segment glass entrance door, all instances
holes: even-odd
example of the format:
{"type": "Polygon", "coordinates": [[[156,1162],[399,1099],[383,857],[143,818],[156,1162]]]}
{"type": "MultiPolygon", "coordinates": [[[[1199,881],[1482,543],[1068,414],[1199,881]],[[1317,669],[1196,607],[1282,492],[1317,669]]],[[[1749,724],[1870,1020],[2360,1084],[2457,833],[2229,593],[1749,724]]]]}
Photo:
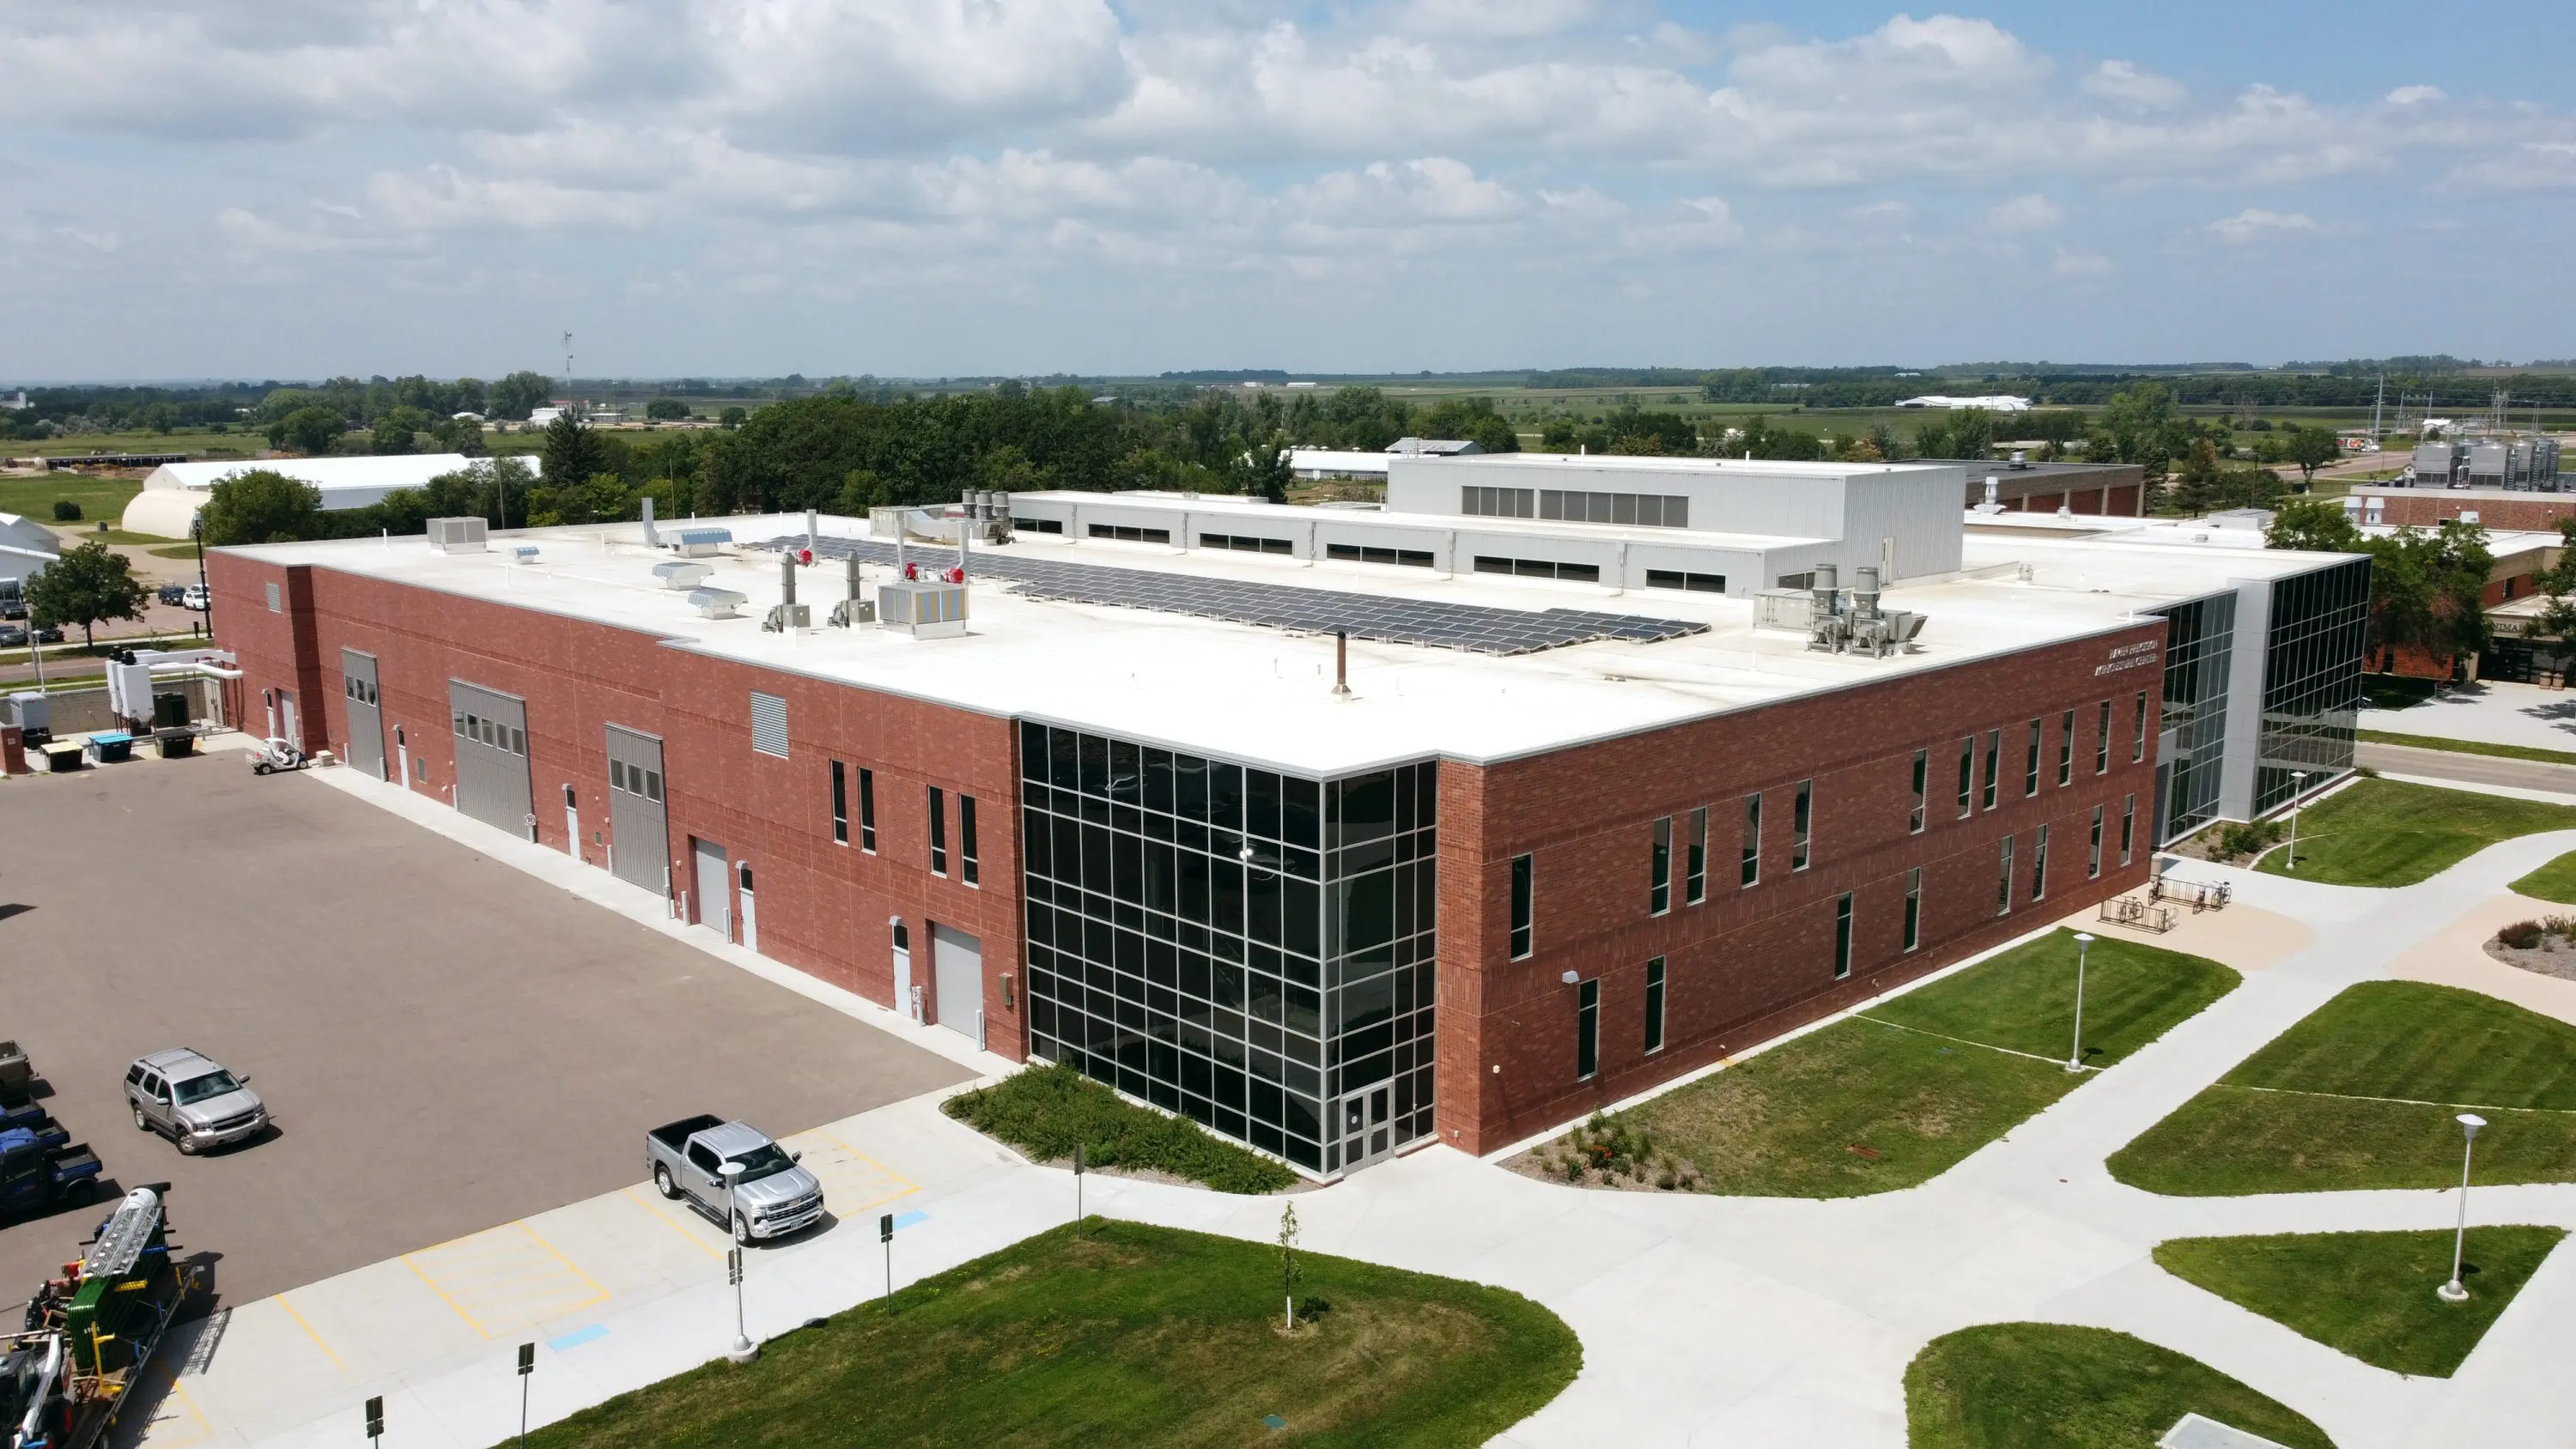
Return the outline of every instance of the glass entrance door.
{"type": "Polygon", "coordinates": [[[1346,1173],[1370,1164],[1388,1155],[1393,1145],[1391,1126],[1391,1087],[1381,1083],[1376,1087],[1351,1094],[1342,1099],[1341,1110],[1342,1145],[1341,1168],[1346,1173]]]}

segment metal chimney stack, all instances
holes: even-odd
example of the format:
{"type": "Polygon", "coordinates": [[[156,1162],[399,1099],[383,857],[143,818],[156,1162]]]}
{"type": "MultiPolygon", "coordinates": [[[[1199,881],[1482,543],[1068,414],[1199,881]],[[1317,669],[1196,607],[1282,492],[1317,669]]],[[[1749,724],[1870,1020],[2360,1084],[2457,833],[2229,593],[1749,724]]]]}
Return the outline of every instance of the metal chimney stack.
{"type": "Polygon", "coordinates": [[[805,513],[806,550],[811,553],[818,549],[819,536],[818,527],[818,510],[809,508],[805,513]]]}
{"type": "Polygon", "coordinates": [[[781,571],[782,605],[793,606],[796,602],[796,561],[793,553],[781,552],[781,571]]]}
{"type": "Polygon", "coordinates": [[[643,539],[647,546],[660,547],[660,541],[655,524],[655,505],[653,497],[648,493],[641,498],[641,516],[643,539]]]}
{"type": "Polygon", "coordinates": [[[1811,591],[1813,611],[1817,617],[1829,616],[1837,612],[1838,578],[1837,565],[1821,564],[1815,567],[1811,576],[1811,591]]]}
{"type": "Polygon", "coordinates": [[[1878,606],[1881,589],[1879,571],[1876,567],[1865,566],[1856,569],[1856,580],[1852,592],[1853,613],[1861,620],[1875,620],[1878,614],[1878,606]]]}

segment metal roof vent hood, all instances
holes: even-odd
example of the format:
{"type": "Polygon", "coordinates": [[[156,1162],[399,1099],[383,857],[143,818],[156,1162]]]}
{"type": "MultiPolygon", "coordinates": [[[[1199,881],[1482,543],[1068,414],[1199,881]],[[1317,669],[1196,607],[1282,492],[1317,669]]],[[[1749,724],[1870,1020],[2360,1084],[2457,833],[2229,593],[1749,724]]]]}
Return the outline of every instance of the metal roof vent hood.
{"type": "Polygon", "coordinates": [[[747,596],[737,591],[713,586],[703,586],[692,589],[687,600],[704,618],[717,619],[738,617],[741,606],[747,602],[747,596]]]}
{"type": "Polygon", "coordinates": [[[652,573],[666,590],[693,590],[713,573],[712,566],[701,562],[685,561],[669,561],[654,565],[652,573]]]}
{"type": "Polygon", "coordinates": [[[428,540],[433,549],[450,554],[486,551],[488,537],[488,521],[480,516],[430,518],[426,524],[428,540]]]}

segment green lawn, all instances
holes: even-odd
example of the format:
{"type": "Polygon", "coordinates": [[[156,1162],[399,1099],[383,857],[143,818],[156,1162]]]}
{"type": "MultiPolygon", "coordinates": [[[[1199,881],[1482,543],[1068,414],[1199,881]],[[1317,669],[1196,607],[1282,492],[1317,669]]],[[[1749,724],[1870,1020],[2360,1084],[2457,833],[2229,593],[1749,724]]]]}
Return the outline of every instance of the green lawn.
{"type": "MultiPolygon", "coordinates": [[[[0,512],[20,514],[53,525],[52,505],[60,499],[81,504],[84,515],[80,525],[92,528],[101,518],[115,526],[128,502],[141,491],[139,481],[92,477],[62,471],[39,477],[0,477],[0,512]]],[[[0,445],[0,453],[9,452],[9,445],[0,445]]]]}
{"type": "Polygon", "coordinates": [[[1545,1308],[1504,1290],[1302,1252],[1298,1332],[1283,1334],[1280,1265],[1275,1246],[1093,1218],[1076,1242],[1069,1226],[1052,1230],[900,1291],[892,1318],[873,1302],[769,1342],[754,1365],[715,1362],[584,1411],[528,1436],[543,1449],[748,1449],[752,1446],[1119,1445],[1121,1449],[1258,1442],[1406,1446],[1479,1446],[1554,1399],[1579,1371],[1583,1350],[1573,1331],[1545,1308]]]}
{"type": "Polygon", "coordinates": [[[2576,764],[2576,751],[2555,750],[2537,747],[2368,730],[2356,731],[2358,739],[2365,742],[2503,758],[2521,759],[2547,763],[2576,764]]]}
{"type": "Polygon", "coordinates": [[[2455,1234],[2447,1230],[2175,1239],[2157,1245],[2154,1260],[2168,1272],[2370,1365],[2406,1375],[2449,1377],[2563,1237],[2564,1229],[2541,1226],[2487,1226],[2468,1231],[2461,1277],[2471,1296],[2459,1305],[2442,1301],[2434,1290],[2449,1280],[2455,1234]]]}
{"type": "Polygon", "coordinates": [[[2557,857],[2536,870],[2514,881],[2509,888],[2515,893],[2531,898],[2576,905],[2576,851],[2557,857]]]}
{"type": "Polygon", "coordinates": [[[2267,852],[2257,868],[2263,872],[2336,885],[2392,887],[2419,883],[2498,841],[2541,831],[2576,828],[2576,808],[2387,780],[2364,779],[2299,814],[2297,870],[2288,871],[2286,848],[2267,852]]]}
{"type": "Polygon", "coordinates": [[[2148,1191],[2187,1196],[2449,1186],[2459,1179],[2462,1142],[2454,1114],[2472,1106],[2489,1119],[2474,1157],[2474,1181],[2486,1183],[2576,1182],[2576,1027],[2483,995],[2445,986],[2382,981],[2351,986],[2107,1159],[2115,1178],[2148,1191]]]}
{"type": "Polygon", "coordinates": [[[2296,1449],[2332,1449],[2332,1443],[2314,1423],[2287,1407],[2201,1362],[2120,1332],[2041,1323],[2006,1323],[1969,1328],[1932,1341],[1908,1367],[1905,1382],[1910,1449],[2140,1449],[2152,1445],[2186,1414],[2194,1412],[2296,1449]]]}
{"type": "MultiPolygon", "coordinates": [[[[1867,1014],[1794,1040],[1619,1115],[1615,1122],[1696,1168],[1698,1190],[1726,1194],[1838,1198],[1901,1189],[1934,1177],[2083,1083],[2061,1065],[2070,1048],[2076,949],[2069,933],[2062,930],[1870,1009],[1867,1014]]],[[[2086,1063],[2097,1068],[2114,1064],[2234,988],[2238,973],[2215,962],[2122,940],[2102,939],[2092,946],[2086,985],[2086,1063]]]]}
{"type": "Polygon", "coordinates": [[[1098,1167],[1126,1166],[1170,1173],[1227,1192],[1258,1194],[1277,1192],[1299,1181],[1294,1172],[1279,1163],[1211,1135],[1193,1121],[1133,1104],[1069,1065],[1034,1065],[989,1087],[952,1096],[942,1106],[950,1116],[1018,1148],[1042,1162],[1070,1163],[1077,1143],[1083,1144],[1086,1163],[1098,1167]]]}

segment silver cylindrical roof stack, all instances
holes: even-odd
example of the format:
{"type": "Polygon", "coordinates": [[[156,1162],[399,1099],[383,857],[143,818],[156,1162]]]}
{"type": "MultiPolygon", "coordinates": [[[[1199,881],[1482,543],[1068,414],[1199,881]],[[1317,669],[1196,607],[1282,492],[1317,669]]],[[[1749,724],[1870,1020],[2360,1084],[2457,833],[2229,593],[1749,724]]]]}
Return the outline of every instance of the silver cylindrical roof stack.
{"type": "Polygon", "coordinates": [[[1857,567],[1853,595],[1853,607],[1856,615],[1864,619],[1876,618],[1880,594],[1880,570],[1873,566],[1857,567]]]}
{"type": "Polygon", "coordinates": [[[1815,566],[1811,576],[1811,592],[1814,609],[1819,616],[1833,614],[1836,610],[1836,598],[1838,591],[1838,569],[1830,563],[1815,566]]]}
{"type": "Polygon", "coordinates": [[[793,553],[781,552],[781,570],[782,604],[792,606],[796,601],[796,561],[793,553]]]}

